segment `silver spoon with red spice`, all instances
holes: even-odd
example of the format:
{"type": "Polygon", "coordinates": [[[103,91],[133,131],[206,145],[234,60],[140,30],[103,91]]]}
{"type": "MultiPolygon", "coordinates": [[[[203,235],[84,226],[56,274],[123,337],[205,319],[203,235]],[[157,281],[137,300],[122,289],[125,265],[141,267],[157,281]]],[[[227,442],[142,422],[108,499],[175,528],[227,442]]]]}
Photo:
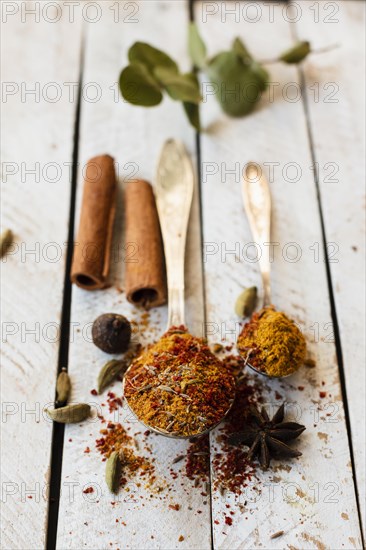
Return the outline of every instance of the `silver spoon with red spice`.
{"type": "Polygon", "coordinates": [[[124,395],[131,410],[144,425],[157,433],[174,438],[189,438],[203,435],[219,424],[229,411],[233,402],[235,393],[235,381],[233,376],[211,352],[206,344],[200,339],[189,334],[185,326],[184,309],[185,286],[184,281],[185,247],[188,224],[195,182],[193,166],[186,150],[181,142],[172,139],[165,142],[158,166],[155,189],[156,199],[164,245],[167,274],[168,298],[168,330],[153,347],[149,348],[131,364],[125,374],[123,382],[124,395]]]}
{"type": "Polygon", "coordinates": [[[270,255],[264,252],[270,245],[271,206],[271,196],[267,179],[262,168],[257,163],[248,163],[243,176],[242,193],[245,210],[255,243],[260,247],[259,265],[263,286],[263,305],[261,310],[253,314],[249,323],[245,324],[237,340],[237,349],[244,359],[246,365],[259,374],[272,378],[281,378],[289,376],[305,361],[306,346],[305,339],[295,323],[282,312],[275,310],[271,303],[270,266],[270,255]],[[261,347],[256,344],[261,342],[261,347]]]}

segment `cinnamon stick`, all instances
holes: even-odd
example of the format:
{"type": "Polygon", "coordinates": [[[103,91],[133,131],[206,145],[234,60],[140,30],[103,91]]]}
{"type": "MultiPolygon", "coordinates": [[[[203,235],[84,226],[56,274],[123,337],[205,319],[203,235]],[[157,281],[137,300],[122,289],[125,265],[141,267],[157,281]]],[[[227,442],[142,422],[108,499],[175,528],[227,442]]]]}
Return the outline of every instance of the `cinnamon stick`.
{"type": "Polygon", "coordinates": [[[127,300],[136,305],[148,308],[164,304],[167,300],[166,279],[164,253],[158,215],[152,188],[148,182],[143,180],[135,180],[128,183],[125,194],[126,244],[127,250],[125,280],[127,300]]]}
{"type": "Polygon", "coordinates": [[[115,218],[117,184],[114,166],[114,159],[108,155],[103,155],[92,158],[88,162],[86,168],[79,228],[77,237],[74,247],[74,252],[71,273],[71,281],[80,287],[89,290],[103,288],[106,284],[109,269],[114,218],[115,218]]]}

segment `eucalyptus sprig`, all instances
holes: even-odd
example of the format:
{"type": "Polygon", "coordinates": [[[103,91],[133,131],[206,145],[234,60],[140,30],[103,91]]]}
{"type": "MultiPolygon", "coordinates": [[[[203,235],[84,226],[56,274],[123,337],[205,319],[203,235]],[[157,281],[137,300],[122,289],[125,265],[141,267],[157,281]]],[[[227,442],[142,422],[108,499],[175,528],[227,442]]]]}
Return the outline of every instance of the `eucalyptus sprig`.
{"type": "Polygon", "coordinates": [[[168,54],[144,42],[135,42],[128,52],[129,65],[122,70],[119,81],[122,97],[131,104],[149,107],[157,105],[162,101],[164,91],[175,101],[181,101],[191,125],[200,131],[199,104],[202,100],[200,85],[197,75],[200,71],[206,74],[213,86],[217,98],[224,112],[233,117],[241,117],[251,113],[269,82],[270,75],[263,65],[272,62],[283,62],[289,64],[297,64],[304,60],[311,52],[310,43],[306,41],[300,42],[280,55],[277,59],[269,61],[256,61],[240,38],[235,38],[230,50],[218,53],[213,58],[208,58],[206,46],[195,24],[191,23],[189,28],[188,51],[194,68],[192,72],[182,73],[177,64],[168,54]]]}

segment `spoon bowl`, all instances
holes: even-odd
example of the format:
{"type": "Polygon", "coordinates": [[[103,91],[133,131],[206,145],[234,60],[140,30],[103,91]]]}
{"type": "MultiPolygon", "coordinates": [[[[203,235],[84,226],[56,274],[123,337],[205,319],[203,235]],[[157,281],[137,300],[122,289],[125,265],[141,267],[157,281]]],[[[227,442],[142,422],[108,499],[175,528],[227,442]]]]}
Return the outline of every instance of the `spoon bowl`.
{"type": "MultiPolygon", "coordinates": [[[[234,398],[230,404],[230,406],[226,412],[222,419],[221,419],[215,424],[211,426],[207,429],[200,432],[190,434],[186,435],[177,434],[173,432],[171,433],[159,429],[155,427],[148,424],[139,418],[138,417],[139,422],[149,430],[159,435],[173,439],[177,439],[188,440],[201,437],[209,433],[218,426],[220,425],[223,420],[229,413],[232,408],[234,402],[234,398]]],[[[128,408],[132,414],[136,417],[136,413],[133,410],[129,405],[127,398],[126,400],[128,408]]],[[[123,393],[124,391],[124,379],[123,380],[123,393]]]]}
{"type": "MultiPolygon", "coordinates": [[[[256,368],[247,361],[249,360],[244,360],[244,367],[248,367],[249,368],[257,374],[259,374],[267,378],[272,379],[282,379],[287,378],[293,374],[293,373],[281,376],[271,375],[268,374],[264,371],[262,371],[256,368]]],[[[242,352],[239,351],[239,353],[244,359],[242,352]]]]}

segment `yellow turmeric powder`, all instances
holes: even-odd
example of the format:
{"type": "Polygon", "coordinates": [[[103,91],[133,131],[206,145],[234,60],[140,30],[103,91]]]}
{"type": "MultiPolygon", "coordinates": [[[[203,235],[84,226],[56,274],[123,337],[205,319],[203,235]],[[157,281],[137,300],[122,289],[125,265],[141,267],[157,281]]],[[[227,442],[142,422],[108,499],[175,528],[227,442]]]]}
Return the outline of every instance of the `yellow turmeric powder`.
{"type": "Polygon", "coordinates": [[[247,356],[247,362],[256,369],[272,377],[282,377],[291,374],[297,370],[305,360],[306,350],[306,343],[303,335],[294,322],[286,316],[283,312],[277,311],[273,306],[269,306],[254,314],[249,322],[245,324],[238,338],[237,345],[239,350],[242,354],[247,356]]]}

